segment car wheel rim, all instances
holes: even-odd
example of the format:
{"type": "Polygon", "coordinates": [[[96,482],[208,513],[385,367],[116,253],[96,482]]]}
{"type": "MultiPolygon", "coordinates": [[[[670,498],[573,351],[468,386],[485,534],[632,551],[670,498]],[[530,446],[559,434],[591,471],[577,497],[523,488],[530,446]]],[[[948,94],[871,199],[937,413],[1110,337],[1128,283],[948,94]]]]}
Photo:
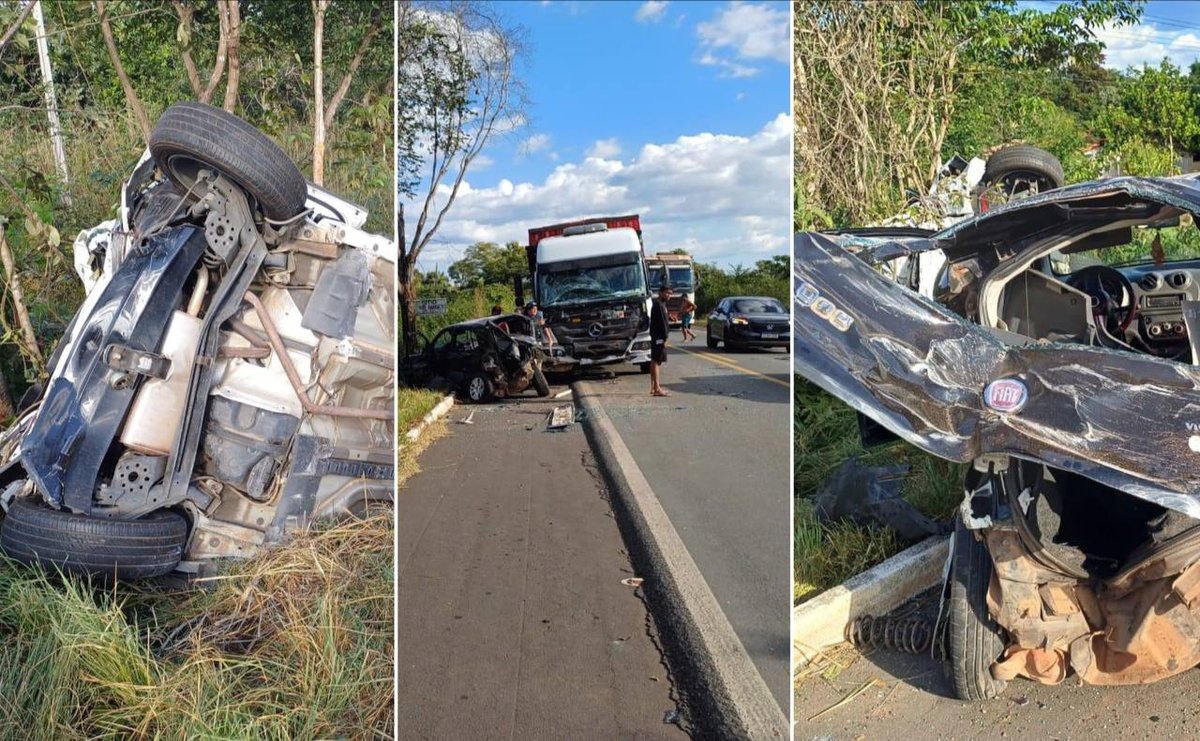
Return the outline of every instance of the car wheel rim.
{"type": "Polygon", "coordinates": [[[469,388],[469,394],[472,400],[476,400],[482,399],[484,387],[484,382],[482,378],[476,377],[471,380],[469,388]]]}

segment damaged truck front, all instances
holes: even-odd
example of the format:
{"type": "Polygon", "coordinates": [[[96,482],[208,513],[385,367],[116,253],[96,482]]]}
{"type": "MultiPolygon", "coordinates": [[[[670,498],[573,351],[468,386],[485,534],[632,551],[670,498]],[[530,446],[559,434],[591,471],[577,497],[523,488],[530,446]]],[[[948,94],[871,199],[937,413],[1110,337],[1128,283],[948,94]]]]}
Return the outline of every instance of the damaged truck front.
{"type": "Polygon", "coordinates": [[[621,363],[637,364],[643,372],[649,372],[650,358],[649,315],[650,303],[639,215],[594,218],[530,229],[527,253],[535,295],[554,339],[544,363],[547,370],[566,371],[579,367],[621,363]]]}
{"type": "Polygon", "coordinates": [[[970,464],[965,476],[934,644],[947,666],[956,695],[967,700],[994,697],[1017,675],[1055,684],[1073,673],[1089,684],[1145,684],[1200,665],[1200,385],[1200,240],[1192,221],[1200,208],[1200,183],[1190,178],[1121,179],[1074,186],[1031,197],[926,237],[832,237],[811,233],[796,235],[794,271],[794,361],[796,371],[910,444],[944,459],[970,464]],[[887,279],[878,269],[883,262],[928,251],[943,250],[948,261],[938,278],[934,301],[887,279]]]}

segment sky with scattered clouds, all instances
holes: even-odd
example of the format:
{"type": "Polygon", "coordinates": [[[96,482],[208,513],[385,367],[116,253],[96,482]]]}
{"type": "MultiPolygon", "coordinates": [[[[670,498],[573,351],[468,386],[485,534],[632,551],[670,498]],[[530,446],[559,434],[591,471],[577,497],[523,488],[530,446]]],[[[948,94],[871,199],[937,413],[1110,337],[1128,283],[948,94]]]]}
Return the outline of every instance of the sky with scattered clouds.
{"type": "MultiPolygon", "coordinates": [[[[531,100],[526,126],[490,144],[473,165],[442,227],[420,258],[420,268],[445,270],[472,242],[525,242],[529,227],[578,217],[641,212],[647,251],[668,251],[681,246],[702,260],[724,265],[747,264],[788,251],[790,228],[791,121],[790,116],[789,5],[785,2],[649,2],[529,2],[496,4],[508,22],[524,27],[529,53],[521,72],[531,100]]],[[[406,203],[406,213],[415,214],[420,204],[406,203]]]]}
{"type": "MultiPolygon", "coordinates": [[[[1105,43],[1105,67],[1121,70],[1146,64],[1157,66],[1164,57],[1185,70],[1200,57],[1200,2],[1189,0],[1153,0],[1146,5],[1140,24],[1129,26],[1109,26],[1099,30],[1096,37],[1105,43]]],[[[1045,10],[1060,4],[1053,0],[1035,0],[1021,4],[1034,9],[1045,10]]]]}

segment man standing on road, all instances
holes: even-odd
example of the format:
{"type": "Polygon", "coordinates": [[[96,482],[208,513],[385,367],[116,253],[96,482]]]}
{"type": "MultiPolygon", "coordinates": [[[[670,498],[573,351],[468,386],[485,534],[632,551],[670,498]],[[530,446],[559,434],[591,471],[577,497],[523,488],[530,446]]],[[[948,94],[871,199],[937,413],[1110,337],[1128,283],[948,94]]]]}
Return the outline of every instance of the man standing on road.
{"type": "Polygon", "coordinates": [[[666,343],[669,332],[669,321],[666,303],[673,293],[669,285],[662,285],[659,289],[658,296],[652,303],[650,322],[651,350],[651,367],[650,371],[651,385],[651,395],[663,397],[671,395],[661,387],[660,382],[661,365],[666,361],[666,343]]]}
{"type": "Polygon", "coordinates": [[[544,344],[548,347],[553,344],[553,337],[549,329],[546,325],[544,316],[540,314],[538,305],[535,301],[531,301],[526,304],[526,314],[531,321],[533,335],[539,344],[544,344]]]}

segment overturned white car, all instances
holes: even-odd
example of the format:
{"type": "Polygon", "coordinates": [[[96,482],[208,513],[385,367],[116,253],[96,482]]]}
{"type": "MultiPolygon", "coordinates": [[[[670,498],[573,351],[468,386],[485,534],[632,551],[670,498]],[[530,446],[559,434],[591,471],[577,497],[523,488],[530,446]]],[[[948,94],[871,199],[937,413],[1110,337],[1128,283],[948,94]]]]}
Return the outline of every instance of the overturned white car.
{"type": "Polygon", "coordinates": [[[246,556],[317,517],[348,512],[392,497],[394,429],[394,284],[396,248],[390,239],[361,231],[367,213],[307,182],[286,154],[254,127],[219,109],[188,101],[165,110],[151,137],[150,149],[123,188],[119,218],[80,234],[75,261],[88,293],[49,362],[49,380],[0,440],[0,548],[14,560],[52,564],[66,571],[129,579],[179,572],[204,575],[220,558],[246,556]]]}

